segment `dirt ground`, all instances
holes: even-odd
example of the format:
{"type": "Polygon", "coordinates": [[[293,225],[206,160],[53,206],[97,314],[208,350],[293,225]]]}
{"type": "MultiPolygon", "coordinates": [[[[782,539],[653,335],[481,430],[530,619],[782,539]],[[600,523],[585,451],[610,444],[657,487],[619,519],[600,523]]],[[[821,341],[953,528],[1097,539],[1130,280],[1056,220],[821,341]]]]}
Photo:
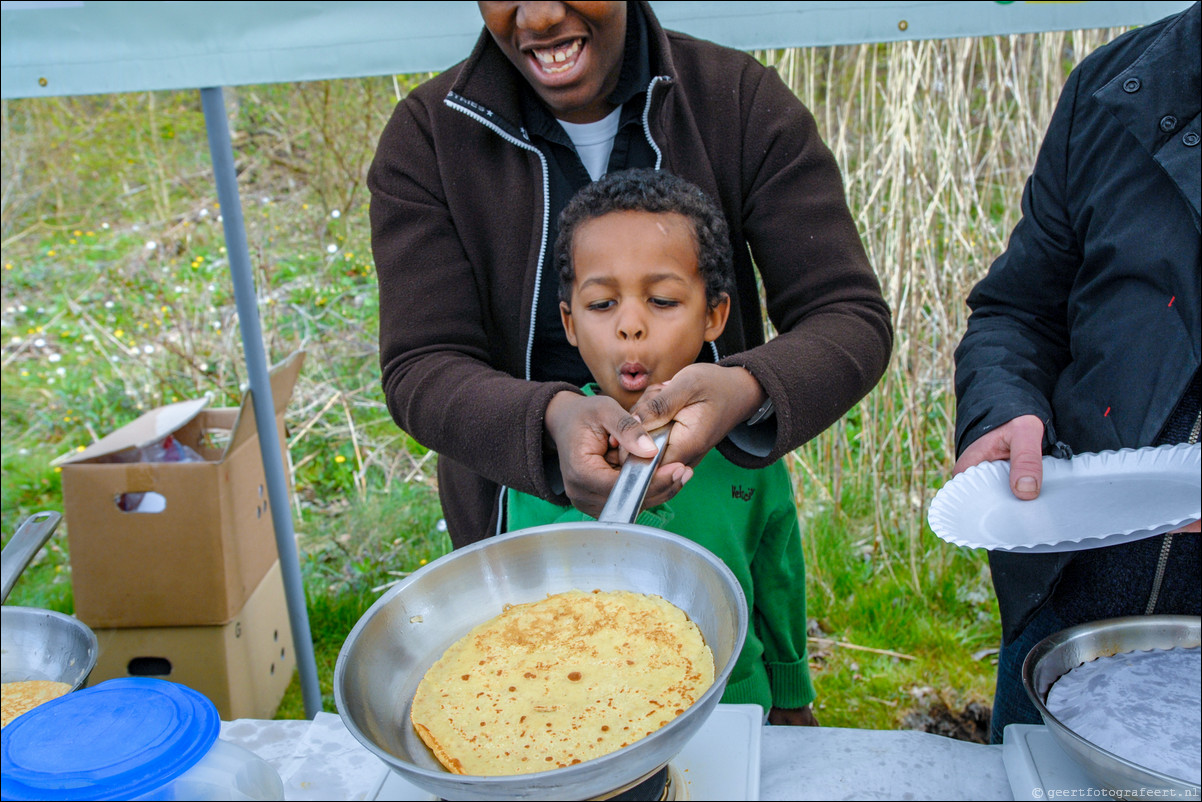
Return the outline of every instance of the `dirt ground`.
{"type": "Polygon", "coordinates": [[[905,728],[941,735],[959,740],[985,744],[989,744],[989,729],[991,713],[990,705],[980,701],[970,701],[959,709],[954,709],[936,695],[932,694],[929,698],[919,700],[919,706],[905,715],[903,721],[905,728]]]}

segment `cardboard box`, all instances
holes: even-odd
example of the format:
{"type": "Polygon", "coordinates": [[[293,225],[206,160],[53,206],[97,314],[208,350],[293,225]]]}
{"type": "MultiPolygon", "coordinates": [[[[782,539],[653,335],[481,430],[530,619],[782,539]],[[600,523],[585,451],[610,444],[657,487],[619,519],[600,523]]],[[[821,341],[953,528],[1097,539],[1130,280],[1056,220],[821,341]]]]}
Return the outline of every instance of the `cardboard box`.
{"type": "MultiPolygon", "coordinates": [[[[93,628],[219,625],[231,621],[244,606],[278,556],[251,394],[247,392],[239,408],[205,408],[206,399],[178,403],[149,412],[82,451],[59,458],[76,616],[93,628]],[[204,459],[197,462],[136,462],[168,434],[204,459]]],[[[297,352],[270,373],[278,433],[286,472],[288,464],[283,415],[303,362],[303,352],[297,352]]]]}
{"type": "Polygon", "coordinates": [[[148,676],[180,683],[206,695],[214,702],[223,721],[241,718],[272,719],[291,680],[296,664],[280,565],[277,560],[237,616],[222,626],[96,629],[99,651],[98,661],[89,678],[89,687],[108,679],[133,676],[148,676]]]}

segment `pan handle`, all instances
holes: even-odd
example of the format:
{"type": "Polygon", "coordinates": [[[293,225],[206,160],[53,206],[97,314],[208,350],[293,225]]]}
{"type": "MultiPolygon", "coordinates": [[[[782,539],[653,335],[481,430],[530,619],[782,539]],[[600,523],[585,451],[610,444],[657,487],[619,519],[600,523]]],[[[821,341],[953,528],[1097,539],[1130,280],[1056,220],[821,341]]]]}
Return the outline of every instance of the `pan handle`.
{"type": "Polygon", "coordinates": [[[28,516],[0,553],[0,603],[5,601],[23,570],[54,532],[61,519],[61,514],[51,511],[44,511],[28,516]]]}
{"type": "Polygon", "coordinates": [[[629,455],[623,463],[619,476],[598,518],[598,522],[628,524],[633,523],[637,517],[655,471],[659,464],[671,427],[671,423],[649,433],[659,450],[653,458],[643,458],[629,455]]]}

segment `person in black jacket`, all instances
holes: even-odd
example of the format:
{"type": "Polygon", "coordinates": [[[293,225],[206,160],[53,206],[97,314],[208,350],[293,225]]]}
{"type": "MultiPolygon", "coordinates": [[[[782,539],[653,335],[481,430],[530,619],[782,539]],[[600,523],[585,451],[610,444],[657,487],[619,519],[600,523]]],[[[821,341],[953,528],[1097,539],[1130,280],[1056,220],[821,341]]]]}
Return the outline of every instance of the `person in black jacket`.
{"type": "MultiPolygon", "coordinates": [[[[1011,491],[1020,499],[1033,499],[1041,492],[1041,457],[1198,441],[1200,340],[1200,202],[1202,175],[1199,3],[1187,10],[1121,36],[1086,58],[1067,81],[1022,196],[1022,215],[1007,248],[968,296],[971,315],[956,354],[956,474],[985,460],[1010,460],[1011,491]]],[[[1008,723],[1041,723],[1021,684],[1021,663],[1032,645],[1067,626],[1118,616],[1167,613],[1200,614],[1199,524],[1195,522],[1182,531],[1101,549],[1051,554],[989,553],[1003,629],[990,739],[998,744],[1008,723]]]]}

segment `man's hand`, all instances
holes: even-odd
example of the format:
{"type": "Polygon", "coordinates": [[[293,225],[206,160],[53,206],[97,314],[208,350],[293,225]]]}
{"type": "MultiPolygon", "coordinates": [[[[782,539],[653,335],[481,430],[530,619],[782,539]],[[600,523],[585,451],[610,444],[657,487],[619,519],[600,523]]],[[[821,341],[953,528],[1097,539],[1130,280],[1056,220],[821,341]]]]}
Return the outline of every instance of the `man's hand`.
{"type": "MultiPolygon", "coordinates": [[[[662,461],[672,467],[688,466],[690,477],[692,468],[738,424],[748,419],[766,400],[767,396],[757,380],[744,368],[698,363],[684,367],[668,382],[650,387],[630,411],[649,431],[674,421],[662,461]]],[[[670,499],[683,486],[666,482],[673,474],[665,473],[661,466],[648,491],[646,505],[650,507],[670,499]]]]}
{"type": "Polygon", "coordinates": [[[961,473],[971,467],[984,461],[1010,460],[1010,486],[1013,494],[1020,499],[1029,501],[1038,497],[1042,482],[1042,448],[1044,429],[1042,421],[1036,415],[1024,415],[1013,419],[985,434],[968,446],[954,465],[953,476],[961,473]]]}
{"type": "MultiPolygon", "coordinates": [[[[613,399],[602,396],[589,397],[569,392],[555,394],[547,408],[544,427],[557,449],[566,494],[576,508],[595,518],[599,515],[620,473],[620,461],[618,454],[632,453],[641,457],[654,457],[657,450],[645,427],[613,399]]],[[[670,493],[669,497],[675,495],[692,474],[692,469],[680,463],[660,465],[653,481],[670,493]]]]}

